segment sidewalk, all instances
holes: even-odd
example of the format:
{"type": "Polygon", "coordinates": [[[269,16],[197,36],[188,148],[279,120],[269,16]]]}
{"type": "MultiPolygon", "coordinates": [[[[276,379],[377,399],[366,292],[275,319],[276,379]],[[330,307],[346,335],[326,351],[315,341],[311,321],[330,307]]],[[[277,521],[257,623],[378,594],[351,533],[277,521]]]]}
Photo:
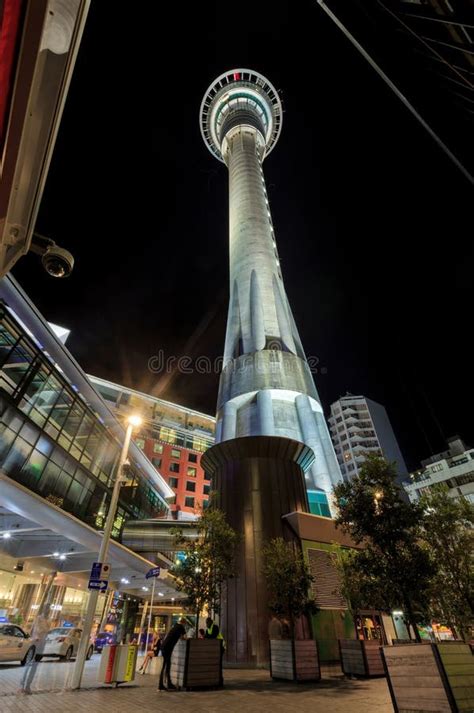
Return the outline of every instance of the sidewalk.
{"type": "MultiPolygon", "coordinates": [[[[171,692],[160,692],[156,691],[158,680],[156,673],[137,675],[135,683],[117,688],[85,688],[79,691],[59,690],[55,692],[39,692],[41,688],[30,695],[18,694],[0,695],[0,708],[3,713],[86,713],[109,710],[113,713],[128,713],[137,709],[142,712],[166,710],[166,713],[182,713],[186,709],[193,713],[311,713],[387,713],[394,713],[385,679],[378,679],[351,681],[340,678],[332,677],[315,684],[297,684],[271,681],[268,671],[242,670],[225,670],[225,688],[217,691],[171,692]]],[[[85,681],[85,686],[98,685],[89,671],[85,681]]],[[[66,667],[70,664],[56,664],[66,667]]],[[[3,677],[0,671],[0,685],[3,677]]],[[[1,686],[2,693],[6,690],[1,686]]]]}

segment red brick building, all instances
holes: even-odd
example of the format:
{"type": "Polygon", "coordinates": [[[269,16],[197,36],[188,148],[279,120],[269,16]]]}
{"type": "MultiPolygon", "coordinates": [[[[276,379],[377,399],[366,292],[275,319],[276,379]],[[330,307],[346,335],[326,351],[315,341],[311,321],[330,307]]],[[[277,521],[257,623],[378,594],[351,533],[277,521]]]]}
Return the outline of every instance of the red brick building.
{"type": "Polygon", "coordinates": [[[134,436],[134,440],[175,492],[175,501],[170,503],[170,508],[179,518],[179,512],[186,516],[199,513],[200,509],[206,507],[211,487],[210,481],[204,479],[204,472],[200,464],[201,454],[214,444],[215,418],[210,416],[95,377],[89,377],[94,386],[118,416],[137,413],[143,418],[143,424],[134,436]]]}

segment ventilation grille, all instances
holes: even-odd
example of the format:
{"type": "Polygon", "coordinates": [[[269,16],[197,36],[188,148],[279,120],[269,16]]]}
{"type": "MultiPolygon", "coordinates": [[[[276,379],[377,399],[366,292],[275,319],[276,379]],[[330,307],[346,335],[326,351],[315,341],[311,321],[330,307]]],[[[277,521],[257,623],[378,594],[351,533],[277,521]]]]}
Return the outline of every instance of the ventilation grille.
{"type": "Polygon", "coordinates": [[[330,553],[326,551],[313,549],[308,549],[309,565],[309,569],[314,578],[311,587],[311,593],[318,607],[322,609],[347,609],[347,605],[340,592],[340,575],[332,562],[330,553]]]}

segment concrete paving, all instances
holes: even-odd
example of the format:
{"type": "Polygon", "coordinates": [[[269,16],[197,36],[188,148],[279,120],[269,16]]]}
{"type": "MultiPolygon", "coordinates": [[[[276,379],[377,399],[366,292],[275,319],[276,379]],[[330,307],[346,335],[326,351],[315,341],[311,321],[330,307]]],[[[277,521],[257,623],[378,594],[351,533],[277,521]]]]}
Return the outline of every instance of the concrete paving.
{"type": "Polygon", "coordinates": [[[315,684],[297,684],[271,681],[268,671],[225,670],[225,688],[217,691],[169,692],[157,692],[160,659],[155,659],[149,674],[137,676],[133,684],[124,684],[118,687],[101,687],[97,680],[99,655],[95,655],[91,661],[87,663],[83,683],[83,690],[71,692],[68,687],[74,664],[47,660],[38,664],[31,687],[32,692],[29,696],[21,691],[24,670],[15,665],[0,664],[0,713],[90,713],[109,710],[113,713],[131,713],[137,710],[141,713],[164,710],[168,713],[259,713],[348,713],[394,713],[385,679],[359,680],[347,680],[330,669],[323,671],[323,680],[315,684]]]}

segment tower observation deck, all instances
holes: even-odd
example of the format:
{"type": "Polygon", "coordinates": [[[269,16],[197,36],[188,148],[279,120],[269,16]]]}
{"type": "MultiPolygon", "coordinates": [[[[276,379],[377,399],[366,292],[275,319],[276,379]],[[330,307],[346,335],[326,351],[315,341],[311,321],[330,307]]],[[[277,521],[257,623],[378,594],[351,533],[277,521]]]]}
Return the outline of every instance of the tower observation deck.
{"type": "Polygon", "coordinates": [[[227,165],[229,176],[230,290],[230,298],[223,365],[218,396],[216,443],[249,436],[280,436],[298,441],[310,447],[316,457],[306,475],[306,488],[329,495],[341,476],[319,398],[285,291],[263,169],[263,161],[276,145],[282,128],[282,105],[278,93],[269,81],[259,73],[248,69],[237,69],[221,74],[209,87],[201,104],[200,121],[203,139],[212,154],[227,165]]]}

